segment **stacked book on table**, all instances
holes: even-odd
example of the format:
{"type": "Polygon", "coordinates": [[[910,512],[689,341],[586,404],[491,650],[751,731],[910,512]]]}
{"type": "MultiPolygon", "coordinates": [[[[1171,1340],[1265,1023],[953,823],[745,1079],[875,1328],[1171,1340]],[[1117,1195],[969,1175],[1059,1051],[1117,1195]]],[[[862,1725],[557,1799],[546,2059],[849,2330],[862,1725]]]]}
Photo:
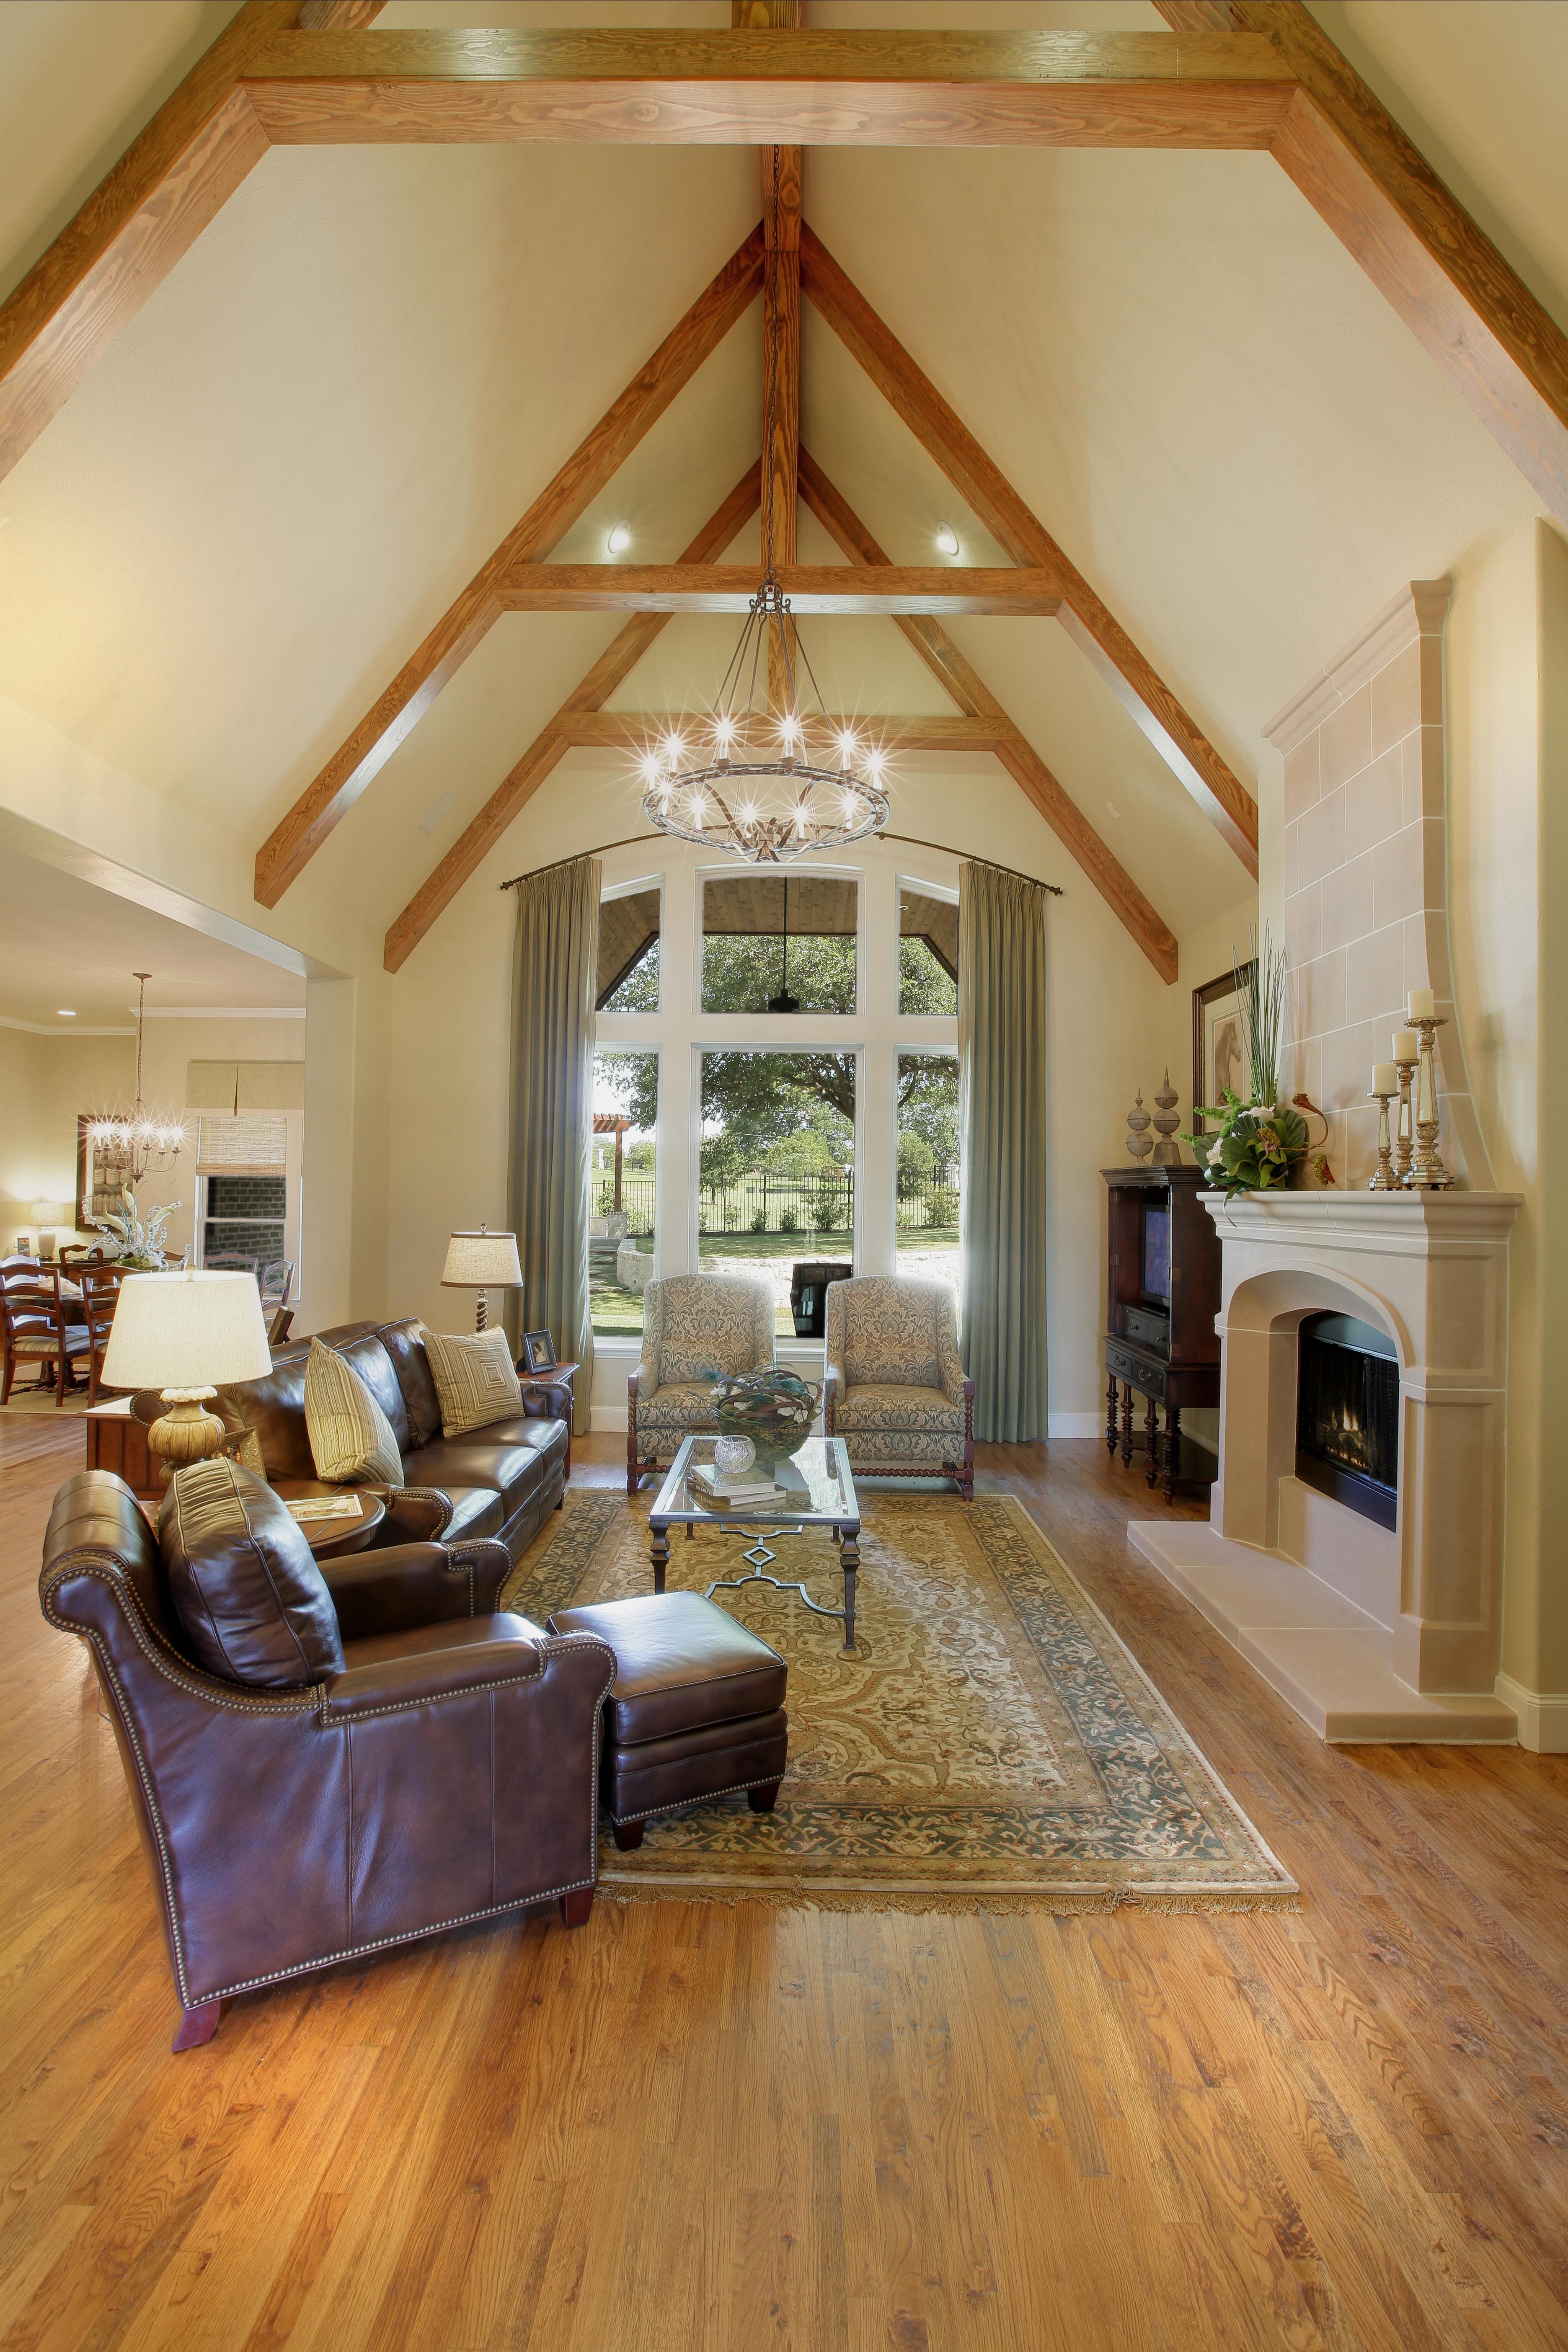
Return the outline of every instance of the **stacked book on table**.
{"type": "Polygon", "coordinates": [[[724,1474],[710,1465],[694,1465],[688,1474],[688,1486],[694,1499],[705,1507],[731,1511],[786,1509],[801,1507],[808,1491],[799,1473],[792,1464],[771,1465],[755,1464],[740,1472],[724,1474]]]}

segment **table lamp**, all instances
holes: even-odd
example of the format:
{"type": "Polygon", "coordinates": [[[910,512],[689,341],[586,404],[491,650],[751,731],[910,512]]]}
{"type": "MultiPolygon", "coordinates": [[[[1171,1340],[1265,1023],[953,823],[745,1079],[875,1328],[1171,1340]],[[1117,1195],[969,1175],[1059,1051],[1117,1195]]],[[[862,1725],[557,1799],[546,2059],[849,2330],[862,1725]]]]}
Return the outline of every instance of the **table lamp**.
{"type": "Polygon", "coordinates": [[[454,1232],[450,1236],[441,1286],[477,1288],[479,1294],[476,1305],[476,1331],[488,1328],[488,1287],[523,1287],[523,1283],[515,1233],[492,1233],[484,1225],[477,1232],[454,1232]]]}
{"type": "Polygon", "coordinates": [[[57,1231],[44,1228],[65,1228],[68,1242],[74,1234],[73,1214],[69,1205],[57,1201],[39,1200],[32,1204],[33,1221],[39,1229],[37,1235],[38,1255],[41,1260],[49,1261],[56,1256],[57,1231]]]}
{"type": "Polygon", "coordinates": [[[264,1378],[272,1369],[258,1286],[248,1273],[192,1270],[128,1276],[120,1287],[101,1375],[104,1384],[116,1389],[158,1390],[170,1410],[148,1428],[147,1444],[171,1470],[216,1453],[227,1435],[222,1420],[202,1409],[219,1385],[264,1378]]]}

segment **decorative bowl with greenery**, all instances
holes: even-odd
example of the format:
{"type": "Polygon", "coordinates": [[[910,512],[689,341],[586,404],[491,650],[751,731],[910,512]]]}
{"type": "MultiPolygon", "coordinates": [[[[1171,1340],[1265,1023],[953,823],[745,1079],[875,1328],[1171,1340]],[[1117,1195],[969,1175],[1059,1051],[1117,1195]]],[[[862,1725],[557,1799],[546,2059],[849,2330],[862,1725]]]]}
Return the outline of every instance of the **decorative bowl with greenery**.
{"type": "Polygon", "coordinates": [[[1288,961],[1284,950],[1273,948],[1266,928],[1261,950],[1254,932],[1249,965],[1233,967],[1252,1089],[1249,1099],[1226,1087],[1220,1106],[1197,1106],[1197,1112],[1214,1129],[1183,1137],[1205,1165],[1208,1183],[1232,1194],[1283,1187],[1298,1166],[1310,1163],[1322,1186],[1332,1186],[1335,1181],[1322,1145],[1329,1130],[1326,1118],[1303,1092],[1282,1100],[1279,1076],[1281,1045],[1289,992],[1288,961]],[[1322,1119],[1322,1134],[1312,1139],[1309,1119],[1322,1119]]]}
{"type": "Polygon", "coordinates": [[[773,1370],[720,1379],[713,1391],[714,1416],[722,1433],[752,1439],[760,1455],[791,1451],[808,1436],[820,1392],[819,1385],[807,1382],[793,1372],[773,1370]]]}

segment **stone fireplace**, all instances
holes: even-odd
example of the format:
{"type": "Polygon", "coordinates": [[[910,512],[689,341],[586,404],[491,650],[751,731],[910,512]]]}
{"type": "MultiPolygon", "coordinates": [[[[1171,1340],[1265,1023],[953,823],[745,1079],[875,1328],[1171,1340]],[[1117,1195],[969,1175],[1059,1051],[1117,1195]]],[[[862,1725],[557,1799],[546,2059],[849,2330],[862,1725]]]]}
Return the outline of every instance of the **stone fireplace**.
{"type": "Polygon", "coordinates": [[[1469,1089],[1447,946],[1443,648],[1447,582],[1411,583],[1265,730],[1285,757],[1283,885],[1291,979],[1290,1079],[1325,1109],[1336,1188],[1205,1200],[1222,1242],[1220,1453],[1207,1526],[1166,1519],[1131,1526],[1131,1539],[1328,1740],[1513,1740],[1518,1718],[1494,1694],[1500,1651],[1509,1247],[1520,1196],[1495,1192],[1469,1089]],[[1364,1188],[1375,1158],[1375,1112],[1365,1101],[1370,1063],[1387,1061],[1409,988],[1432,987],[1439,1002],[1441,1147],[1458,1184],[1451,1192],[1371,1192],[1364,1188]]]}
{"type": "MultiPolygon", "coordinates": [[[[1316,1192],[1206,1202],[1223,1243],[1221,1456],[1208,1525],[1150,1522],[1129,1530],[1135,1547],[1163,1570],[1327,1739],[1512,1739],[1517,1720],[1494,1696],[1500,1630],[1508,1248],[1518,1197],[1489,1192],[1422,1195],[1316,1192]],[[1392,1365],[1394,1429],[1381,1459],[1394,1470],[1393,1525],[1300,1475],[1302,1334],[1330,1329],[1339,1346],[1348,1325],[1368,1327],[1380,1365],[1392,1365]]],[[[1388,1393],[1385,1376],[1362,1370],[1362,1395],[1388,1393]]]]}

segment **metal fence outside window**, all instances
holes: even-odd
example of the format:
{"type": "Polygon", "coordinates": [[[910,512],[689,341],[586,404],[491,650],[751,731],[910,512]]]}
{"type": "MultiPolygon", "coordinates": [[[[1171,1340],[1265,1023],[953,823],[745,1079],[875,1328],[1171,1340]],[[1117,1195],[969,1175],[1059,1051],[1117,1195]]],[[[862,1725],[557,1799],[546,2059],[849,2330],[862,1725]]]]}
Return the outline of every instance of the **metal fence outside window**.
{"type": "MultiPolygon", "coordinates": [[[[850,1234],[854,1223],[854,1176],[852,1171],[810,1178],[785,1177],[761,1171],[749,1171],[729,1186],[702,1188],[699,1200],[700,1230],[703,1234],[736,1236],[751,1234],[850,1234]]],[[[926,1191],[897,1201],[898,1230],[952,1229],[958,1222],[957,1189],[934,1184],[926,1191]]],[[[628,1238],[652,1235],[655,1217],[655,1181],[652,1175],[623,1175],[621,1207],[626,1215],[628,1238]]],[[[591,1214],[608,1217],[615,1208],[613,1170],[595,1170],[591,1181],[591,1214]]]]}

